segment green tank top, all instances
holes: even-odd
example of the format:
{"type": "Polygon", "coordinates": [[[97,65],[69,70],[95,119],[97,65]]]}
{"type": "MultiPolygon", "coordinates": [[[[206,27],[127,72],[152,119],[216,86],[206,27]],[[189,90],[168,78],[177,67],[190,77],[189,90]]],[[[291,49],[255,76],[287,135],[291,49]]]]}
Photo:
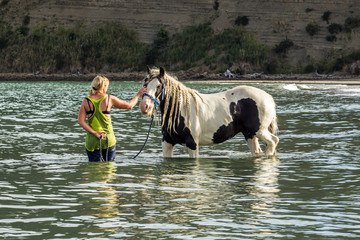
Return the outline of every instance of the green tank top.
{"type": "MultiPolygon", "coordinates": [[[[87,97],[92,103],[94,107],[94,111],[92,115],[88,118],[88,124],[96,131],[102,131],[106,133],[110,147],[114,146],[116,144],[116,140],[112,125],[111,118],[112,117],[106,117],[101,110],[101,104],[103,101],[109,95],[105,95],[104,97],[98,100],[93,99],[89,97],[87,97]]],[[[99,149],[99,139],[94,135],[88,132],[87,133],[85,142],[85,146],[88,151],[100,150],[99,149]]],[[[106,141],[107,140],[103,139],[101,145],[102,150],[107,148],[107,146],[106,141]]]]}

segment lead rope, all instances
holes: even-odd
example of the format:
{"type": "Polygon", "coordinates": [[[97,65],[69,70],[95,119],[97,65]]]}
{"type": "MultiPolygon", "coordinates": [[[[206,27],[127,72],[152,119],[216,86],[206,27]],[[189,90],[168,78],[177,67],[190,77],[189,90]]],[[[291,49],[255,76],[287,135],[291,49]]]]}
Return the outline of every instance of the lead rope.
{"type": "Polygon", "coordinates": [[[108,161],[108,157],[109,145],[108,139],[106,136],[106,141],[107,145],[106,154],[105,160],[104,159],[102,155],[102,151],[101,142],[102,138],[100,135],[99,140],[99,149],[101,150],[99,150],[101,161],[107,161],[108,161]]]}
{"type": "MultiPolygon", "coordinates": [[[[145,146],[148,140],[152,125],[154,119],[154,115],[152,115],[151,118],[151,120],[149,128],[146,139],[141,149],[140,150],[133,158],[134,159],[141,153],[145,146]]],[[[154,102],[155,106],[155,110],[157,110],[157,106],[161,105],[160,104],[158,100],[150,95],[146,93],[146,94],[143,95],[150,97],[154,102]]],[[[166,80],[164,76],[164,80],[163,87],[161,94],[162,92],[162,100],[164,100],[165,90],[165,80],[166,80]]]]}
{"type": "Polygon", "coordinates": [[[150,124],[146,139],[141,149],[140,150],[133,158],[134,159],[141,153],[145,146],[148,140],[149,136],[153,121],[154,117],[154,115],[152,115],[150,124]]]}

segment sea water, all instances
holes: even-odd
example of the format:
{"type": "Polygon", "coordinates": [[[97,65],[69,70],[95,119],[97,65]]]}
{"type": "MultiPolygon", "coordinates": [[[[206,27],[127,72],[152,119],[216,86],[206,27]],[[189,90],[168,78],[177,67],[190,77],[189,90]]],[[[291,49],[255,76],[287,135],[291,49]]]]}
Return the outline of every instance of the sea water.
{"type": "MultiPolygon", "coordinates": [[[[85,132],[77,123],[78,110],[82,100],[88,93],[90,82],[0,82],[1,95],[0,100],[0,239],[267,239],[360,239],[360,86],[311,84],[248,84],[265,90],[273,96],[277,104],[280,143],[275,157],[251,156],[243,136],[239,135],[225,143],[200,148],[200,159],[190,159],[185,148],[176,145],[173,159],[162,158],[160,124],[153,125],[146,147],[137,158],[133,159],[144,143],[150,122],[136,107],[132,110],[122,110],[112,109],[112,119],[117,139],[117,157],[114,163],[88,163],[84,147],[85,132]]],[[[141,87],[141,82],[111,82],[108,92],[124,100],[130,100],[141,87]]],[[[188,86],[202,93],[213,93],[231,88],[239,84],[184,82],[188,86]]]]}

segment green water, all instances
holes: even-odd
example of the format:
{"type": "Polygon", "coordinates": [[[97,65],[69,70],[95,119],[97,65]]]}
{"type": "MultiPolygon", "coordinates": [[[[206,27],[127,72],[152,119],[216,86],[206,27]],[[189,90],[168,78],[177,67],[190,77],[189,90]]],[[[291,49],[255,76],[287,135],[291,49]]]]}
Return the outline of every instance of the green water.
{"type": "MultiPolygon", "coordinates": [[[[1,95],[0,136],[0,239],[334,239],[360,239],[360,233],[360,86],[330,85],[252,84],[272,94],[278,106],[279,136],[278,157],[250,156],[244,139],[240,135],[220,145],[200,148],[200,160],[189,159],[186,150],[180,146],[175,148],[174,159],[162,159],[160,129],[157,124],[153,129],[145,149],[137,159],[132,159],[145,140],[150,120],[140,114],[138,107],[131,110],[112,110],[112,117],[117,139],[117,157],[115,163],[88,163],[84,147],[85,132],[77,124],[78,108],[91,83],[73,82],[0,82],[1,95]]],[[[140,87],[141,82],[112,82],[108,92],[126,100],[131,99],[140,87]]],[[[204,93],[223,91],[236,85],[226,84],[186,82],[186,85],[204,93]]]]}

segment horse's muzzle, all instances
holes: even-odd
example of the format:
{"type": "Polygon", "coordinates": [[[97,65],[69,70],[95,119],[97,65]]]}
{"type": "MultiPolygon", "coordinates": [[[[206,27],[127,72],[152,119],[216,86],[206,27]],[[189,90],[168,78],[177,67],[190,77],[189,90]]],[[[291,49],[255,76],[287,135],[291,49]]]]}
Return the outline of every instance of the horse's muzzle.
{"type": "Polygon", "coordinates": [[[141,113],[147,115],[147,116],[151,116],[153,107],[153,105],[151,101],[143,99],[140,103],[140,109],[141,113]]]}

